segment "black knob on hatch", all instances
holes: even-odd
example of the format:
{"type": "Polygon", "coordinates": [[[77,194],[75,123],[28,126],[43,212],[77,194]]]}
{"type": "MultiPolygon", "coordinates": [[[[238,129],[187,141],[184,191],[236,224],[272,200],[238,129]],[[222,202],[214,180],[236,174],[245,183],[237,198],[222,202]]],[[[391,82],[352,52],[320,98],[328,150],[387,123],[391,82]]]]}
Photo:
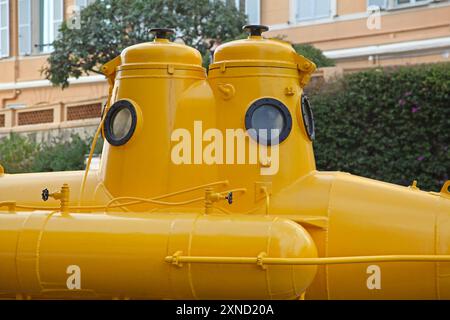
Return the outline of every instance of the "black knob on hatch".
{"type": "Polygon", "coordinates": [[[269,31],[269,27],[264,25],[245,25],[243,28],[243,30],[250,34],[252,36],[261,36],[263,32],[269,31]]]}
{"type": "Polygon", "coordinates": [[[150,33],[154,34],[155,36],[155,38],[164,39],[168,39],[171,35],[175,34],[175,30],[170,28],[152,28],[151,30],[150,28],[150,33]]]}
{"type": "Polygon", "coordinates": [[[44,189],[42,192],[42,199],[43,201],[47,201],[49,198],[49,191],[48,189],[44,189]]]}
{"type": "Polygon", "coordinates": [[[231,205],[233,202],[233,193],[231,192],[229,192],[225,198],[225,199],[229,202],[227,203],[231,205]]]}

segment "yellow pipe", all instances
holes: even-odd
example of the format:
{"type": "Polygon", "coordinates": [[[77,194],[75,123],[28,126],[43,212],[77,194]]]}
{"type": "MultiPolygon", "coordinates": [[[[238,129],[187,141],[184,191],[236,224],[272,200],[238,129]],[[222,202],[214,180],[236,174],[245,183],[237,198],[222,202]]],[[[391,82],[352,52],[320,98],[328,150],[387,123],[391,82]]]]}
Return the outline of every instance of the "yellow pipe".
{"type": "Polygon", "coordinates": [[[366,263],[383,262],[450,262],[450,255],[391,255],[369,256],[334,257],[316,258],[267,258],[262,254],[257,257],[223,257],[181,256],[175,255],[166,257],[165,262],[174,264],[187,263],[229,264],[247,264],[270,265],[321,265],[344,264],[366,263]]]}
{"type": "Polygon", "coordinates": [[[113,70],[108,70],[106,64],[103,68],[104,71],[109,83],[109,91],[108,98],[104,112],[100,123],[98,127],[94,136],[90,150],[86,167],[80,188],[80,195],[78,201],[78,205],[80,205],[83,198],[87,179],[96,145],[101,132],[103,129],[103,125],[106,118],[106,114],[107,114],[111,104],[112,93],[113,91],[115,79],[115,69],[116,65],[120,60],[120,56],[112,60],[113,70]]]}
{"type": "Polygon", "coordinates": [[[98,127],[94,136],[89,155],[85,171],[83,177],[80,189],[80,194],[78,202],[79,206],[80,205],[84,195],[84,192],[88,174],[89,172],[92,159],[94,153],[98,138],[102,129],[104,122],[106,117],[105,116],[107,112],[105,110],[105,114],[102,119],[98,127]]]}
{"type": "MultiPolygon", "coordinates": [[[[178,206],[190,204],[200,201],[205,200],[205,197],[198,198],[185,201],[181,202],[176,202],[156,201],[159,199],[168,198],[166,197],[173,196],[184,192],[183,191],[179,191],[173,193],[164,195],[149,199],[144,198],[132,197],[121,197],[115,198],[108,202],[105,208],[107,210],[112,207],[122,207],[134,205],[146,202],[147,203],[151,203],[159,205],[174,206],[178,206]],[[122,204],[112,206],[112,202],[119,201],[121,200],[135,200],[133,201],[122,204]]],[[[226,191],[220,192],[221,195],[226,194],[232,192],[238,192],[245,193],[247,189],[234,189],[226,191]]],[[[195,187],[188,191],[194,190],[200,187],[195,187]]],[[[203,185],[206,186],[208,185],[203,185]]]]}
{"type": "Polygon", "coordinates": [[[220,192],[218,192],[222,195],[226,195],[230,193],[241,193],[243,194],[247,192],[247,189],[245,188],[235,188],[237,189],[232,189],[220,192]]]}
{"type": "MultiPolygon", "coordinates": [[[[205,200],[205,198],[203,197],[193,199],[185,201],[179,202],[171,202],[161,201],[150,199],[134,197],[123,197],[119,199],[126,200],[134,200],[134,202],[132,203],[131,202],[124,204],[121,205],[124,206],[128,206],[132,204],[148,203],[167,206],[180,206],[190,204],[201,201],[205,200]]],[[[106,210],[110,209],[108,208],[110,207],[106,206],[106,210]]]]}
{"type": "MultiPolygon", "coordinates": [[[[220,185],[228,185],[230,181],[226,180],[222,180],[224,181],[219,181],[211,183],[201,185],[181,190],[155,197],[147,200],[158,200],[174,196],[193,191],[201,189],[208,187],[220,185]]],[[[118,197],[110,200],[105,207],[107,209],[113,207],[121,207],[138,204],[144,202],[142,201],[136,201],[125,203],[126,204],[116,205],[112,206],[112,203],[122,200],[130,200],[130,197],[118,197]]]]}
{"type": "Polygon", "coordinates": [[[264,192],[266,203],[266,215],[269,215],[270,201],[270,197],[269,193],[267,189],[268,188],[264,186],[260,189],[264,192]]]}
{"type": "MultiPolygon", "coordinates": [[[[174,206],[186,205],[204,200],[204,197],[194,199],[182,202],[169,202],[157,201],[150,199],[137,198],[131,197],[126,198],[129,199],[133,199],[137,201],[121,204],[119,204],[107,207],[105,206],[71,206],[67,207],[67,210],[106,210],[110,208],[122,207],[134,204],[145,202],[157,204],[159,205],[174,206]]],[[[62,207],[55,207],[33,206],[19,205],[14,202],[9,201],[7,202],[0,202],[0,207],[9,207],[28,210],[42,210],[51,211],[60,210],[62,207]]]]}
{"type": "MultiPolygon", "coordinates": [[[[130,197],[120,197],[112,199],[107,205],[89,206],[68,206],[68,209],[75,210],[106,210],[110,208],[115,208],[128,206],[138,204],[144,202],[155,202],[155,200],[161,199],[204,188],[205,187],[219,185],[227,185],[230,183],[226,180],[223,180],[194,187],[177,191],[159,196],[151,199],[136,198],[130,197]],[[140,199],[135,201],[119,204],[112,205],[113,202],[121,200],[129,200],[131,199],[140,199]]],[[[60,207],[29,206],[23,205],[19,205],[14,201],[4,201],[0,203],[0,207],[16,208],[28,210],[59,210],[60,207]]],[[[160,202],[157,204],[164,205],[171,205],[175,206],[180,205],[184,205],[176,202],[160,202]]],[[[188,203],[183,204],[188,204],[199,201],[204,200],[204,198],[199,199],[188,200],[188,203]]],[[[242,189],[234,189],[227,192],[237,191],[241,191],[246,192],[242,189]]]]}
{"type": "MultiPolygon", "coordinates": [[[[173,202],[159,201],[156,199],[161,199],[181,193],[181,192],[174,192],[174,193],[150,199],[135,197],[122,197],[113,199],[106,205],[105,209],[108,210],[113,202],[121,200],[134,200],[134,201],[119,205],[122,206],[128,206],[137,204],[142,203],[150,203],[159,205],[172,206],[180,206],[190,204],[201,201],[205,200],[205,197],[202,197],[184,201],[178,202],[173,202]]],[[[233,189],[221,192],[218,194],[223,195],[233,192],[245,193],[248,190],[244,188],[239,188],[237,189],[233,189]]]]}

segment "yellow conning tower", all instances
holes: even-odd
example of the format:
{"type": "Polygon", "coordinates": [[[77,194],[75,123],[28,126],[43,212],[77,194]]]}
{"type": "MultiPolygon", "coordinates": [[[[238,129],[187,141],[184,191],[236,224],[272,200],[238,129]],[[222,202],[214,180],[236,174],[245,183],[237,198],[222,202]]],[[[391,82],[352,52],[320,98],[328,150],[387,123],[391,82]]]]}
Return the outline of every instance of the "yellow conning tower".
{"type": "Polygon", "coordinates": [[[120,57],[105,66],[105,72],[113,78],[114,84],[104,131],[110,143],[105,146],[102,174],[106,188],[114,196],[142,196],[149,197],[191,186],[193,180],[204,183],[219,179],[232,181],[232,187],[249,189],[247,193],[232,207],[235,211],[251,209],[261,192],[256,186],[265,186],[272,191],[278,190],[316,169],[311,141],[304,129],[300,113],[302,90],[315,68],[313,63],[297,54],[291,46],[285,42],[265,39],[261,36],[262,27],[253,26],[248,29],[252,34],[248,39],[232,42],[219,47],[214,56],[214,63],[210,66],[208,78],[202,66],[201,55],[195,49],[168,41],[169,29],[156,29],[154,42],[135,45],[124,50],[120,57]],[[256,161],[250,162],[250,149],[265,148],[246,135],[244,148],[240,145],[239,132],[243,133],[251,119],[243,117],[251,106],[256,106],[255,119],[258,112],[279,113],[285,130],[280,133],[281,143],[274,146],[277,150],[272,155],[270,145],[266,151],[267,157],[260,156],[261,150],[257,150],[256,161]],[[208,143],[204,138],[207,131],[213,128],[220,131],[223,142],[221,159],[216,158],[213,167],[204,156],[208,143]],[[129,138],[124,134],[123,141],[114,141],[114,132],[109,132],[109,124],[121,119],[129,110],[133,111],[132,120],[128,125],[136,127],[129,138]],[[187,130],[191,133],[188,147],[190,154],[181,165],[172,157],[177,140],[177,130],[187,130]],[[286,150],[299,150],[293,154],[286,150]]]}
{"type": "Polygon", "coordinates": [[[311,107],[303,91],[316,67],[312,62],[297,54],[289,43],[263,38],[264,26],[245,26],[249,38],[223,44],[217,49],[208,71],[203,68],[200,53],[193,48],[169,41],[171,29],[153,29],[155,41],[129,47],[102,68],[110,85],[110,95],[96,137],[102,133],[106,140],[100,170],[10,175],[0,165],[0,298],[191,299],[450,299],[450,182],[445,183],[440,193],[420,191],[416,186],[403,187],[338,172],[320,172],[316,170],[313,151],[314,125],[311,107]]]}
{"type": "Polygon", "coordinates": [[[201,55],[197,50],[181,44],[170,42],[167,38],[173,31],[169,29],[154,29],[155,41],[132,46],[124,50],[121,55],[105,67],[105,71],[112,79],[114,86],[104,132],[110,143],[105,145],[104,156],[105,161],[101,171],[101,176],[108,191],[115,196],[139,196],[148,197],[155,196],[191,186],[193,180],[199,184],[215,180],[215,167],[205,168],[190,165],[188,169],[173,165],[171,158],[171,134],[178,128],[185,128],[191,130],[194,119],[201,119],[206,128],[215,126],[215,102],[206,80],[206,73],[202,65],[201,55]],[[114,132],[111,128],[115,121],[122,131],[114,132]],[[129,116],[132,112],[131,121],[129,116]],[[130,128],[134,129],[126,132],[130,128]]]}
{"type": "Polygon", "coordinates": [[[283,41],[264,39],[261,34],[268,27],[260,26],[249,26],[247,30],[250,34],[249,38],[224,44],[217,49],[214,55],[214,63],[210,65],[208,79],[216,98],[217,120],[218,128],[227,135],[226,131],[232,129],[243,130],[276,129],[280,131],[277,135],[278,142],[268,146],[268,152],[260,152],[267,144],[261,136],[259,145],[254,139],[248,139],[249,144],[259,147],[257,160],[255,164],[250,163],[249,154],[252,146],[248,146],[245,161],[250,165],[244,166],[237,159],[242,149],[235,150],[235,161],[220,169],[220,177],[231,180],[235,187],[244,185],[249,191],[245,200],[235,206],[235,210],[247,210],[256,205],[254,199],[264,198],[261,193],[261,186],[274,193],[315,170],[315,163],[312,142],[305,128],[301,114],[301,104],[303,88],[308,82],[316,67],[312,62],[297,54],[291,45],[283,41]]]}

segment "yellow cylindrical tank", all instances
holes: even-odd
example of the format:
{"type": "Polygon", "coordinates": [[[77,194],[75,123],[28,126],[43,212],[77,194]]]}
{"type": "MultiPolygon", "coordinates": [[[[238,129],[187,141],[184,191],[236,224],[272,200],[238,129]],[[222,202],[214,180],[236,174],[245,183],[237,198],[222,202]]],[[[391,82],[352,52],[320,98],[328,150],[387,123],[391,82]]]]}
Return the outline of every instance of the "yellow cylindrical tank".
{"type": "MultiPolygon", "coordinates": [[[[274,197],[271,202],[272,210],[280,216],[298,221],[305,221],[304,226],[313,238],[320,257],[340,257],[398,255],[437,255],[448,256],[450,252],[450,205],[449,196],[445,193],[424,192],[414,187],[405,187],[339,172],[314,172],[274,197]]],[[[307,290],[306,299],[450,299],[450,262],[371,262],[353,264],[320,266],[313,284],[307,290]],[[371,288],[368,284],[375,268],[379,277],[379,287],[371,288]]]]}
{"type": "MultiPolygon", "coordinates": [[[[312,142],[303,130],[303,123],[299,123],[300,102],[303,92],[303,88],[316,68],[314,63],[297,54],[290,44],[282,41],[263,38],[260,34],[264,30],[259,26],[250,26],[252,33],[247,39],[229,42],[219,47],[214,53],[214,63],[210,65],[208,79],[216,97],[217,113],[217,124],[227,138],[229,129],[240,130],[246,130],[246,114],[254,103],[263,99],[270,99],[279,103],[286,107],[288,115],[292,122],[289,134],[286,139],[280,143],[268,148],[267,153],[269,157],[268,161],[264,161],[263,157],[259,155],[257,163],[251,164],[248,150],[245,160],[245,166],[238,162],[238,153],[242,151],[235,138],[235,163],[229,163],[220,170],[220,176],[248,188],[249,192],[245,198],[232,208],[237,211],[248,210],[255,206],[255,199],[263,201],[264,197],[258,189],[258,185],[267,185],[275,193],[291,183],[315,169],[315,163],[312,142]]],[[[248,145],[256,145],[260,149],[265,147],[249,138],[248,145]]]]}
{"type": "Polygon", "coordinates": [[[218,215],[125,213],[109,214],[65,214],[57,212],[11,213],[0,213],[0,291],[4,297],[57,298],[130,298],[177,299],[294,299],[299,297],[314,280],[316,266],[276,266],[203,264],[197,265],[179,266],[165,262],[165,256],[181,254],[204,256],[256,256],[262,253],[275,257],[317,257],[316,248],[310,236],[300,225],[285,219],[262,217],[218,215]],[[68,289],[73,270],[77,272],[79,287],[68,289]]]}
{"type": "Polygon", "coordinates": [[[206,72],[202,65],[201,54],[195,49],[182,44],[171,42],[167,39],[167,34],[174,31],[157,28],[155,41],[135,45],[127,48],[123,51],[115,71],[115,83],[112,92],[111,105],[126,100],[136,108],[137,127],[128,143],[118,146],[106,142],[102,157],[109,160],[102,163],[101,176],[108,191],[114,196],[135,196],[150,197],[190,186],[193,180],[205,183],[214,181],[216,168],[210,166],[206,169],[200,166],[176,166],[171,158],[172,146],[171,135],[177,128],[192,130],[194,120],[202,119],[204,128],[215,127],[215,108],[214,97],[206,82],[206,72]]]}

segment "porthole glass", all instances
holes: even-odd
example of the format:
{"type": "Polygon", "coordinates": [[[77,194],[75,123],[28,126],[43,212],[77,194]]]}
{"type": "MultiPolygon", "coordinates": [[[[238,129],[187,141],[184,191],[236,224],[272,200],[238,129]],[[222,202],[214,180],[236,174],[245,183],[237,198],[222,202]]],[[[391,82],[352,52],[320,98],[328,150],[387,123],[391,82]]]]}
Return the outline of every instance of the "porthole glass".
{"type": "Polygon", "coordinates": [[[288,136],[292,128],[292,119],[288,109],[283,103],[275,99],[269,98],[265,98],[256,101],[251,105],[246,114],[246,127],[251,137],[258,141],[260,143],[266,145],[272,145],[284,141],[288,136]]]}
{"type": "Polygon", "coordinates": [[[115,140],[120,140],[124,138],[130,130],[132,125],[132,115],[129,109],[125,108],[124,108],[115,113],[111,122],[111,129],[112,135],[115,140]]]}
{"type": "Polygon", "coordinates": [[[107,141],[112,145],[117,146],[123,145],[128,142],[131,138],[135,130],[136,126],[137,119],[136,115],[136,111],[132,103],[126,100],[120,100],[113,104],[107,114],[105,121],[105,133],[107,141]]]}

